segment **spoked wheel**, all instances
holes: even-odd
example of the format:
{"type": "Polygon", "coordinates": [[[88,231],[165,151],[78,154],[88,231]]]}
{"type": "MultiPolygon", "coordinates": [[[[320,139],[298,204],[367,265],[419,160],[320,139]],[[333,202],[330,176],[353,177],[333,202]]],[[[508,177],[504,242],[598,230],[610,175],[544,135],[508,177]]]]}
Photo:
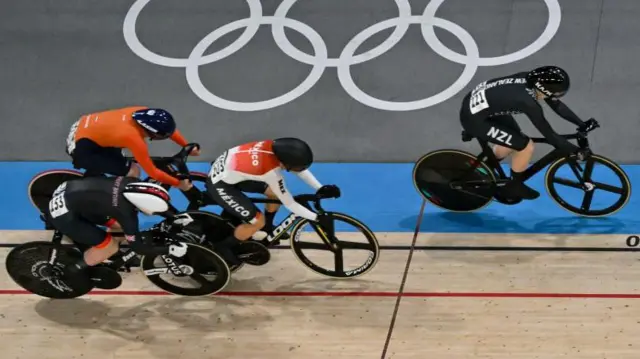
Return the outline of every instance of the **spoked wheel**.
{"type": "Polygon", "coordinates": [[[66,170],[61,169],[42,172],[33,177],[28,186],[28,195],[33,206],[42,213],[45,211],[51,198],[53,193],[58,186],[64,182],[75,179],[82,178],[83,174],[80,171],[66,170]]]}
{"type": "Polygon", "coordinates": [[[480,162],[474,171],[473,167],[478,161],[477,157],[467,152],[456,150],[437,150],[429,153],[420,158],[414,166],[413,175],[414,186],[421,196],[436,206],[453,212],[468,212],[477,210],[486,206],[493,200],[495,177],[493,171],[484,162],[480,162]]]}
{"type": "Polygon", "coordinates": [[[49,242],[40,241],[21,244],[10,251],[6,259],[6,269],[13,281],[27,291],[40,296],[55,299],[67,299],[79,297],[90,292],[93,288],[89,281],[72,281],[63,279],[63,272],[65,267],[80,258],[81,253],[70,246],[56,244],[49,242]]]}
{"type": "Polygon", "coordinates": [[[231,275],[229,268],[224,260],[214,252],[201,245],[185,242],[188,246],[187,254],[180,259],[169,255],[149,256],[144,256],[141,260],[142,271],[149,281],[161,289],[177,295],[188,296],[201,296],[214,294],[224,289],[229,282],[231,275]],[[206,268],[199,267],[200,263],[205,264],[206,268]]]}
{"type": "Polygon", "coordinates": [[[546,173],[545,185],[550,196],[562,207],[575,214],[588,217],[600,217],[612,214],[623,208],[630,199],[631,191],[631,184],[624,170],[612,161],[599,155],[592,155],[583,162],[578,162],[568,158],[559,159],[550,165],[546,173]]]}
{"type": "Polygon", "coordinates": [[[354,278],[365,274],[375,267],[379,258],[379,244],[373,232],[364,224],[348,215],[334,212],[326,212],[333,217],[335,231],[341,231],[340,235],[330,236],[327,243],[322,233],[328,234],[306,220],[299,221],[292,230],[290,242],[292,250],[296,256],[306,267],[319,274],[335,278],[354,278]],[[312,227],[307,230],[302,230],[305,225],[312,227]]]}

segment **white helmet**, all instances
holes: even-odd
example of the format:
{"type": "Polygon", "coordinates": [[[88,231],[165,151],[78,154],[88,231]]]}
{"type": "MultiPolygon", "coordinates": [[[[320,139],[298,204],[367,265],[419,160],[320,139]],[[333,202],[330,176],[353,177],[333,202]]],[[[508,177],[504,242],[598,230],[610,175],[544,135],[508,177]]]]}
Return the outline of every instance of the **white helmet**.
{"type": "Polygon", "coordinates": [[[156,184],[145,182],[134,182],[126,185],[123,192],[123,195],[127,200],[141,211],[147,213],[159,213],[167,211],[169,209],[170,195],[164,188],[156,184]]]}

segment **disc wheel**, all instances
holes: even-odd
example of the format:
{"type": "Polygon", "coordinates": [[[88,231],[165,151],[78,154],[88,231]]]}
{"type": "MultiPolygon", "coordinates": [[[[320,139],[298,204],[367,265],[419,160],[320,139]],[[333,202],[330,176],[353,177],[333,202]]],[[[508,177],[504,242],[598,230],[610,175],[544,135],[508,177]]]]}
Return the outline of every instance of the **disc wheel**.
{"type": "Polygon", "coordinates": [[[76,282],[62,279],[64,268],[80,258],[81,253],[69,246],[59,245],[50,242],[39,241],[22,244],[12,249],[6,257],[6,270],[14,282],[22,288],[31,293],[44,297],[55,299],[69,299],[79,297],[86,294],[94,288],[90,284],[80,281],[76,282]],[[53,257],[53,263],[50,262],[53,257]]]}
{"type": "Polygon", "coordinates": [[[70,170],[53,170],[42,172],[33,177],[28,186],[28,194],[31,204],[42,213],[45,212],[53,193],[58,186],[64,182],[75,179],[81,178],[84,176],[81,172],[70,170]]]}
{"type": "Polygon", "coordinates": [[[545,186],[550,196],[558,205],[575,214],[587,217],[601,217],[613,214],[623,208],[629,201],[631,194],[631,185],[628,177],[622,168],[612,161],[599,155],[592,155],[583,162],[578,162],[568,158],[561,158],[550,165],[545,176],[545,186]]]}
{"type": "Polygon", "coordinates": [[[416,163],[413,170],[413,180],[415,188],[422,197],[437,207],[455,212],[471,212],[487,206],[493,199],[495,176],[490,167],[484,162],[477,163],[477,157],[467,152],[447,149],[430,152],[419,159],[416,163]],[[477,164],[476,170],[472,168],[477,164]]]}
{"type": "Polygon", "coordinates": [[[294,226],[290,240],[291,249],[303,265],[316,273],[333,278],[353,278],[361,276],[373,269],[378,262],[380,251],[378,242],[373,232],[364,224],[356,219],[345,214],[333,212],[326,213],[333,218],[335,230],[341,230],[339,238],[335,237],[324,239],[322,233],[326,233],[307,220],[301,220],[294,226]],[[312,229],[307,231],[303,230],[304,225],[309,225],[312,229]],[[341,231],[345,227],[355,228],[355,231],[349,230],[341,231]]]}

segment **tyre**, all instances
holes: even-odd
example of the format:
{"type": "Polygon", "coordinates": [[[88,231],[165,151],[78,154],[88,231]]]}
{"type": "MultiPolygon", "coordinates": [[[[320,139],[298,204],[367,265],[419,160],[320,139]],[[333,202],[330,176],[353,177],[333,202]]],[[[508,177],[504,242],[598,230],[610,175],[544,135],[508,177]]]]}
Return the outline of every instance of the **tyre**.
{"type": "Polygon", "coordinates": [[[60,245],[49,242],[39,241],[21,244],[10,251],[6,259],[6,269],[13,281],[27,291],[40,296],[55,299],[69,299],[79,297],[86,294],[94,288],[89,281],[70,281],[62,278],[64,268],[77,260],[83,255],[71,246],[60,245]]]}
{"type": "MultiPolygon", "coordinates": [[[[345,214],[334,212],[325,212],[333,218],[335,222],[342,222],[333,226],[348,225],[355,228],[356,232],[350,232],[349,236],[353,237],[352,233],[364,235],[364,240],[359,242],[351,240],[335,238],[331,240],[331,245],[325,242],[315,228],[316,224],[304,219],[300,220],[292,229],[290,241],[291,249],[301,263],[312,271],[321,275],[336,278],[353,278],[361,276],[373,269],[378,262],[380,251],[378,242],[373,232],[364,224],[356,219],[345,214]],[[355,260],[349,259],[345,260],[345,250],[356,252],[364,255],[355,260]],[[314,229],[310,231],[303,231],[303,226],[308,224],[314,229]],[[359,263],[350,269],[346,269],[345,266],[354,263],[359,263]],[[317,250],[313,254],[304,250],[317,250]],[[315,241],[310,241],[310,237],[316,237],[315,241]]],[[[343,232],[340,236],[347,236],[343,232]]],[[[352,253],[348,253],[350,258],[352,253]]]]}
{"type": "Polygon", "coordinates": [[[142,273],[146,276],[148,280],[162,290],[181,296],[201,296],[214,294],[224,289],[230,281],[231,273],[225,261],[213,251],[201,245],[185,242],[188,246],[187,254],[182,258],[178,258],[167,255],[143,256],[141,260],[142,273]],[[206,263],[207,268],[214,269],[210,271],[202,271],[195,265],[190,265],[185,263],[206,263]]]}
{"type": "Polygon", "coordinates": [[[53,170],[40,173],[33,177],[28,186],[28,195],[32,205],[42,213],[45,212],[53,193],[57,187],[65,181],[81,178],[84,176],[81,172],[70,170],[53,170]]]}
{"type": "Polygon", "coordinates": [[[419,159],[414,166],[413,175],[413,180],[415,188],[425,200],[440,208],[455,212],[471,212],[487,206],[492,200],[496,181],[493,171],[486,163],[480,162],[474,170],[473,169],[478,160],[476,156],[463,151],[446,149],[430,152],[419,159]]]}
{"type": "Polygon", "coordinates": [[[558,205],[575,214],[587,217],[601,217],[613,214],[623,208],[628,202],[631,196],[631,185],[628,177],[622,168],[612,161],[599,155],[592,155],[580,164],[568,158],[561,158],[551,164],[548,169],[545,176],[545,184],[548,194],[558,205]],[[571,197],[577,198],[579,201],[572,201],[571,197]],[[612,184],[604,183],[603,179],[612,184]],[[598,193],[603,194],[595,198],[598,193]],[[570,202],[580,202],[575,204],[570,202]]]}

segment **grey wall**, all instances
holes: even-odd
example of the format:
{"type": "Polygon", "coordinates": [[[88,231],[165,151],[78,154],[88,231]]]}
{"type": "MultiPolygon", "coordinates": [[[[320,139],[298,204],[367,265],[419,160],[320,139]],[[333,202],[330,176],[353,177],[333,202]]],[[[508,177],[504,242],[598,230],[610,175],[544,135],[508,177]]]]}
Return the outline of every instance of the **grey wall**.
{"type": "MultiPolygon", "coordinates": [[[[571,73],[574,85],[566,101],[583,118],[596,117],[604,126],[592,135],[595,151],[625,163],[637,161],[640,108],[637,100],[640,77],[638,72],[640,0],[560,0],[561,16],[560,26],[546,46],[519,61],[495,66],[483,66],[446,101],[409,111],[391,111],[372,107],[355,100],[339,83],[336,60],[314,60],[312,42],[318,43],[318,36],[309,41],[292,29],[284,31],[293,45],[309,55],[301,60],[329,65],[315,85],[296,99],[276,107],[250,112],[224,109],[211,105],[193,93],[184,67],[167,67],[151,63],[132,52],[123,35],[124,19],[134,0],[72,0],[60,1],[28,0],[5,2],[0,13],[0,114],[2,122],[0,158],[6,160],[67,160],[63,148],[69,126],[81,113],[136,104],[164,107],[175,114],[186,137],[205,145],[205,159],[213,159],[221,150],[242,141],[289,135],[306,137],[317,152],[319,161],[412,161],[429,150],[447,147],[477,149],[476,145],[460,143],[457,114],[460,100],[466,90],[487,78],[551,63],[565,67],[571,73]]],[[[448,87],[461,75],[464,66],[441,57],[423,40],[419,25],[412,25],[397,44],[377,58],[360,57],[361,63],[350,67],[355,83],[370,95],[386,101],[411,101],[437,94],[448,87]]],[[[312,66],[287,56],[277,45],[269,25],[263,25],[246,45],[232,55],[198,69],[205,87],[220,97],[237,101],[259,101],[277,97],[300,84],[312,71],[312,66]]],[[[440,18],[453,22],[472,36],[482,57],[510,54],[529,45],[543,32],[549,18],[544,0],[445,0],[435,14],[440,18]]],[[[238,0],[151,0],[137,19],[136,33],[145,47],[164,56],[187,58],[199,41],[218,27],[249,16],[248,2],[238,0]]],[[[355,35],[371,25],[398,16],[397,0],[300,0],[293,4],[288,17],[299,21],[275,21],[312,35],[314,30],[324,40],[329,58],[336,58],[355,35]]],[[[239,28],[214,43],[205,54],[217,52],[237,40],[245,28],[239,28]]],[[[444,29],[435,29],[439,39],[454,51],[465,53],[461,42],[444,29]]],[[[390,28],[365,41],[355,54],[364,53],[383,42],[394,30],[390,28]]],[[[284,0],[261,1],[263,15],[272,15],[284,0]]],[[[409,0],[414,16],[422,13],[429,0],[409,0]]],[[[570,131],[574,127],[551,115],[553,125],[560,131],[570,131]]],[[[156,153],[169,151],[171,144],[152,145],[156,153]]],[[[526,133],[537,134],[530,124],[523,124],[526,133]]]]}

